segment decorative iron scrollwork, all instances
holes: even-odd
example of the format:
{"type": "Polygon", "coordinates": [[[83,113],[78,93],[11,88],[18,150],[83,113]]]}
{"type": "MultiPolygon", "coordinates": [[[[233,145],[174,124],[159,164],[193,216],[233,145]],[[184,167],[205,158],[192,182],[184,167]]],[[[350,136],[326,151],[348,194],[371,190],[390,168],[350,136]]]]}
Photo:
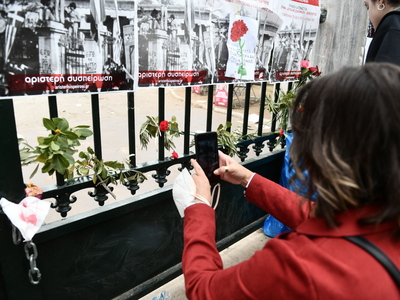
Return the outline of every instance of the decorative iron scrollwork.
{"type": "Polygon", "coordinates": [[[62,217],[66,217],[67,216],[67,212],[71,210],[71,208],[70,204],[76,202],[77,198],[76,196],[72,195],[72,196],[68,193],[65,193],[55,196],[56,203],[52,203],[51,206],[51,208],[55,208],[57,212],[61,214],[62,217]]]}
{"type": "Polygon", "coordinates": [[[156,174],[153,174],[152,176],[159,185],[159,187],[163,187],[164,185],[167,181],[166,177],[169,175],[170,175],[171,171],[164,167],[163,167],[156,170],[156,174]]]}
{"type": "Polygon", "coordinates": [[[264,151],[262,150],[265,146],[263,142],[258,142],[254,144],[252,148],[253,148],[255,153],[256,153],[256,156],[258,156],[264,151]]]}
{"type": "Polygon", "coordinates": [[[243,163],[248,156],[247,154],[250,150],[249,151],[248,146],[242,146],[240,145],[239,147],[238,156],[241,160],[243,163]]]}
{"type": "Polygon", "coordinates": [[[90,196],[94,198],[94,200],[98,202],[99,206],[103,206],[105,202],[108,198],[107,194],[112,192],[114,188],[113,187],[109,187],[102,184],[98,184],[100,185],[96,185],[94,189],[94,192],[89,191],[88,193],[89,195],[90,196]]]}

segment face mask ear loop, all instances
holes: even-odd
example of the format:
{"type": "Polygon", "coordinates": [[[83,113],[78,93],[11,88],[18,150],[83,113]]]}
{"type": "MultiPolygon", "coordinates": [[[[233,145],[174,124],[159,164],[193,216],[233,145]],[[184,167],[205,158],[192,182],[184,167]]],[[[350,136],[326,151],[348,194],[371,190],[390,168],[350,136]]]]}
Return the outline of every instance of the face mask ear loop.
{"type": "Polygon", "coordinates": [[[220,187],[220,183],[216,184],[213,188],[211,198],[212,199],[214,199],[214,195],[217,188],[218,188],[216,199],[216,201],[213,208],[215,210],[217,208],[219,201],[220,196],[220,192],[221,188],[220,187]]]}

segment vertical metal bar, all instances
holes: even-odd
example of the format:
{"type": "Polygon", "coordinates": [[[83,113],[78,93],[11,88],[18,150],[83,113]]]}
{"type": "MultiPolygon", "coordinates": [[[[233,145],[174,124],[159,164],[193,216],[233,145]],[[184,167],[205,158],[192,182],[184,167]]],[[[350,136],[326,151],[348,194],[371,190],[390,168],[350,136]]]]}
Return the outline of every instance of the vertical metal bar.
{"type": "Polygon", "coordinates": [[[1,156],[0,165],[0,198],[3,197],[12,202],[17,203],[25,197],[25,187],[22,174],[17,135],[13,103],[11,99],[2,99],[0,102],[0,158],[1,156]]]}
{"type": "Polygon", "coordinates": [[[246,83],[245,98],[245,103],[243,117],[243,123],[242,134],[243,136],[247,135],[248,128],[248,124],[249,112],[250,102],[251,88],[252,84],[250,83],[246,83]]]}
{"type": "Polygon", "coordinates": [[[207,108],[207,114],[206,127],[206,131],[211,131],[212,129],[212,124],[213,106],[214,88],[214,86],[213,85],[209,85],[208,88],[207,108]]]}
{"type": "MultiPolygon", "coordinates": [[[[50,119],[56,118],[58,117],[58,113],[57,100],[56,96],[48,96],[48,100],[49,110],[50,119]]],[[[56,182],[58,186],[60,186],[64,185],[65,182],[64,177],[63,175],[56,172],[56,182]]]]}
{"type": "Polygon", "coordinates": [[[262,82],[261,88],[260,107],[259,114],[258,131],[257,131],[259,136],[263,135],[262,134],[263,128],[263,124],[265,109],[266,94],[267,86],[267,82],[262,82]]]}
{"type": "MultiPolygon", "coordinates": [[[[159,89],[158,87],[158,118],[159,122],[165,120],[165,88],[160,87],[159,89]]],[[[161,134],[158,139],[159,143],[159,147],[158,151],[159,155],[159,159],[160,161],[164,160],[165,156],[164,143],[164,134],[161,134]]]]}
{"type": "MultiPolygon", "coordinates": [[[[232,117],[233,103],[234,85],[235,84],[229,84],[228,87],[228,102],[227,111],[226,122],[232,122],[232,117]]],[[[230,127],[226,130],[229,132],[231,131],[231,127],[230,127]]]]}
{"type": "MultiPolygon", "coordinates": [[[[275,86],[274,102],[277,103],[279,99],[280,89],[280,83],[276,83],[275,86]]],[[[276,130],[276,114],[273,114],[272,117],[271,128],[271,132],[275,132],[276,130]]]]}
{"type": "Polygon", "coordinates": [[[184,119],[185,117],[184,125],[185,123],[184,134],[184,154],[189,154],[190,138],[190,130],[191,110],[191,87],[186,87],[185,90],[185,108],[184,112],[185,114],[184,119]]]}
{"type": "Polygon", "coordinates": [[[48,97],[49,110],[50,118],[54,118],[58,117],[58,112],[57,101],[56,96],[48,96],[48,97]]]}
{"type": "Polygon", "coordinates": [[[127,107],[128,111],[128,128],[129,150],[129,154],[133,154],[129,159],[130,163],[132,167],[136,167],[136,148],[135,127],[135,109],[134,94],[133,92],[129,92],[127,93],[128,99],[128,103],[127,107]]]}
{"type": "Polygon", "coordinates": [[[97,158],[100,160],[102,159],[101,137],[100,123],[100,119],[99,98],[99,94],[96,93],[91,95],[92,111],[92,122],[93,128],[94,146],[94,150],[97,158]]]}

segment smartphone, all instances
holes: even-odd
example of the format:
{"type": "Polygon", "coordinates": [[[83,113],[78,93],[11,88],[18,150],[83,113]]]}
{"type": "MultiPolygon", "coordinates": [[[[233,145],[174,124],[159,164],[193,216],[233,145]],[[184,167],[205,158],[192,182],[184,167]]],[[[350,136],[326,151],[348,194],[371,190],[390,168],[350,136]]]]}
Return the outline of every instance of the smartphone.
{"type": "Polygon", "coordinates": [[[200,166],[201,166],[210,182],[211,187],[212,186],[218,183],[220,179],[220,177],[214,174],[213,171],[219,168],[218,142],[218,137],[216,132],[210,131],[212,132],[196,133],[194,139],[195,139],[195,143],[196,159],[200,166]]]}

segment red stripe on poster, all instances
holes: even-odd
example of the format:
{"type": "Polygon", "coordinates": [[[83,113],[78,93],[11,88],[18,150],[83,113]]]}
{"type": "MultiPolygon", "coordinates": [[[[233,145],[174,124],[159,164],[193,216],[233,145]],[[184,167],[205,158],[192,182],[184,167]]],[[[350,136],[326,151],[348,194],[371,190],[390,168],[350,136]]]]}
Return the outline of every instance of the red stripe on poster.
{"type": "Polygon", "coordinates": [[[319,0],[293,0],[291,1],[305,4],[316,6],[319,6],[319,0]]]}

